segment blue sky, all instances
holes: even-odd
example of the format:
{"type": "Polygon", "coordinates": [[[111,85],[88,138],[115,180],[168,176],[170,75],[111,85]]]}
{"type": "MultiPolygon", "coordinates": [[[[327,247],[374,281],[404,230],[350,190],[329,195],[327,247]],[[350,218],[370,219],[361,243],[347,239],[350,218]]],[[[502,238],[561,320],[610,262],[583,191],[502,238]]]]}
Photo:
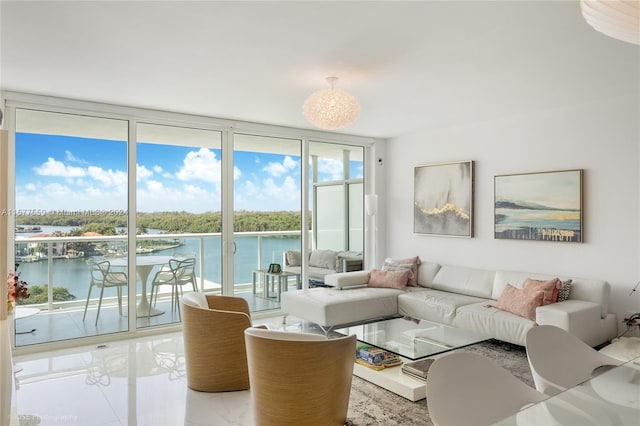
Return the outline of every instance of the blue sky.
{"type": "MultiPolygon", "coordinates": [[[[127,209],[127,148],[125,142],[60,136],[18,133],[16,137],[16,209],[63,210],[94,210],[127,209]]],[[[221,172],[220,150],[203,148],[137,143],[137,209],[142,212],[165,211],[187,211],[196,213],[220,210],[221,172]]],[[[234,152],[234,197],[236,210],[300,210],[300,157],[248,152],[234,152]]],[[[340,179],[342,171],[341,162],[324,159],[319,162],[319,176],[321,181],[340,179]]],[[[353,178],[362,177],[362,163],[353,163],[353,178]]]]}

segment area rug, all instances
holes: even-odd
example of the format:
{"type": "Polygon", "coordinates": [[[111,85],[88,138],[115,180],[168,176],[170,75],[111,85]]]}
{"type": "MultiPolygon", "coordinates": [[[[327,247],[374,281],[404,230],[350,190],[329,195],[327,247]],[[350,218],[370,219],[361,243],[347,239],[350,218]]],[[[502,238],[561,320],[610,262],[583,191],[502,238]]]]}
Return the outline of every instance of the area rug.
{"type": "MultiPolygon", "coordinates": [[[[408,400],[360,378],[354,375],[346,426],[373,426],[377,425],[386,426],[410,426],[414,425],[425,426],[433,425],[429,416],[426,399],[414,402],[408,400]]],[[[524,347],[518,346],[492,339],[478,344],[463,348],[458,350],[477,353],[491,358],[518,378],[529,385],[534,386],[524,347]]]]}

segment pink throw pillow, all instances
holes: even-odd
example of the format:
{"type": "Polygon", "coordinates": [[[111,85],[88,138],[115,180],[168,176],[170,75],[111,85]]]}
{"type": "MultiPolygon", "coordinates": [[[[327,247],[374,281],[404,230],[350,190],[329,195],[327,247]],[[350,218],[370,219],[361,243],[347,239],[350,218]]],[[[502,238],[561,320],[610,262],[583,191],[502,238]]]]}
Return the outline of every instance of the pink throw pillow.
{"type": "Polygon", "coordinates": [[[547,281],[528,279],[525,282],[523,288],[527,290],[539,290],[544,291],[544,300],[543,304],[546,305],[556,303],[558,298],[558,293],[562,283],[559,278],[554,278],[554,279],[547,281]]]}
{"type": "Polygon", "coordinates": [[[496,303],[494,307],[534,321],[536,320],[536,308],[543,305],[544,291],[540,291],[521,289],[515,287],[508,283],[496,303]]]}
{"type": "Polygon", "coordinates": [[[407,285],[409,286],[418,287],[418,271],[420,260],[418,256],[414,257],[405,259],[396,259],[386,258],[383,265],[382,270],[385,271],[395,271],[399,270],[406,269],[410,271],[410,273],[407,285]]]}
{"type": "Polygon", "coordinates": [[[403,290],[406,288],[410,273],[411,272],[408,270],[386,271],[375,269],[371,269],[368,282],[368,287],[389,288],[393,288],[403,290]]]}

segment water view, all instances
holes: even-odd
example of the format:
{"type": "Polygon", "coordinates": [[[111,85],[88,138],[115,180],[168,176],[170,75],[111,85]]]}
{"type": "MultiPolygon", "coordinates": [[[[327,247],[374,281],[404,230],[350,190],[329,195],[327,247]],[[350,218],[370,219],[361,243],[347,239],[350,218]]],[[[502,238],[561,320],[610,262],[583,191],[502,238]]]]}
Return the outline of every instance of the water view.
{"type": "MultiPolygon", "coordinates": [[[[282,263],[282,255],[287,250],[300,250],[300,236],[263,236],[245,236],[235,238],[236,250],[234,257],[234,284],[241,284],[252,283],[252,270],[266,268],[271,263],[282,263]],[[261,244],[261,265],[258,264],[258,248],[261,244]]],[[[86,261],[89,257],[75,258],[67,258],[61,257],[53,260],[53,287],[66,287],[78,299],[86,299],[90,278],[86,261]]],[[[221,236],[211,236],[203,238],[204,278],[215,286],[219,286],[222,281],[221,260],[221,236]]],[[[44,260],[29,262],[21,262],[19,268],[21,278],[31,285],[42,285],[48,283],[48,261],[44,260]]],[[[178,247],[165,250],[154,251],[153,254],[171,256],[178,256],[185,253],[194,253],[199,261],[200,247],[200,238],[183,238],[178,247]]],[[[42,234],[51,234],[55,231],[68,232],[70,227],[42,226],[42,234]]],[[[16,244],[23,244],[28,238],[16,238],[16,244]]],[[[159,231],[155,230],[149,233],[159,236],[159,231]]],[[[141,290],[141,284],[138,282],[138,294],[141,290]]],[[[197,271],[201,268],[198,262],[197,271]]],[[[32,233],[34,237],[39,233],[32,233]]],[[[139,257],[147,254],[138,254],[139,257]]]]}

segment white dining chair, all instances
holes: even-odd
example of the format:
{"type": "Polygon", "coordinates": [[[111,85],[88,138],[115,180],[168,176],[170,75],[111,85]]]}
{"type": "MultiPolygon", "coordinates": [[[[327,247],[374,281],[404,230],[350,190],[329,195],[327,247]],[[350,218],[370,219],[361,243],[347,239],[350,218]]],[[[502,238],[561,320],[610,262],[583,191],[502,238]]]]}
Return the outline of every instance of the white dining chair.
{"type": "Polygon", "coordinates": [[[545,400],[547,396],[524,383],[491,359],[471,352],[454,352],[437,359],[433,363],[428,371],[426,390],[429,415],[434,424],[438,426],[449,426],[472,425],[476,426],[489,425],[513,415],[526,406],[545,400]]]}
{"type": "Polygon", "coordinates": [[[558,327],[547,325],[539,325],[528,331],[525,342],[528,360],[530,366],[536,389],[549,395],[554,395],[589,379],[594,375],[606,368],[600,367],[610,367],[619,365],[623,362],[599,352],[572,334],[558,327]]]}

